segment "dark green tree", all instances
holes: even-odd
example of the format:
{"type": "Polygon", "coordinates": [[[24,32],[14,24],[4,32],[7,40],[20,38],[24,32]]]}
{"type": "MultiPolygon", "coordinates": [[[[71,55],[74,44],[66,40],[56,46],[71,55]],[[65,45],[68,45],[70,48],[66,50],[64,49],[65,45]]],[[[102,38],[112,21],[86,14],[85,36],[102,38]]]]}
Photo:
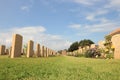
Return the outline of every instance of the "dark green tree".
{"type": "Polygon", "coordinates": [[[79,43],[77,41],[75,42],[72,44],[71,44],[69,49],[67,50],[70,52],[78,49],[79,45],[79,43]]]}
{"type": "Polygon", "coordinates": [[[67,50],[70,52],[78,49],[79,47],[79,46],[83,48],[83,47],[87,46],[91,46],[89,45],[94,44],[94,42],[88,39],[84,39],[84,40],[79,41],[81,42],[77,42],[77,41],[70,45],[70,48],[67,50]]]}
{"type": "Polygon", "coordinates": [[[81,40],[79,43],[79,46],[83,47],[82,48],[86,46],[90,46],[90,45],[95,43],[93,41],[88,39],[83,39],[85,40],[81,40]]]}

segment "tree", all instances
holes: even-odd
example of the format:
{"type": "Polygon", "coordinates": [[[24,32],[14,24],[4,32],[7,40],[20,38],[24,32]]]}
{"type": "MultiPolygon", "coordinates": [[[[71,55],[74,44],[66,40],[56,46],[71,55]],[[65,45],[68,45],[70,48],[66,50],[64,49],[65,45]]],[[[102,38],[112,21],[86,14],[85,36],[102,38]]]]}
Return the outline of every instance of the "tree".
{"type": "Polygon", "coordinates": [[[71,44],[69,49],[67,50],[70,52],[78,49],[79,45],[79,43],[77,41],[75,42],[72,44],[71,44]]]}
{"type": "Polygon", "coordinates": [[[105,41],[107,42],[111,42],[112,35],[111,37],[111,35],[107,35],[106,37],[105,35],[105,41]]]}
{"type": "Polygon", "coordinates": [[[88,39],[83,39],[85,40],[81,40],[79,43],[79,46],[83,47],[82,48],[86,46],[91,46],[89,45],[94,44],[94,42],[88,39]]]}
{"type": "Polygon", "coordinates": [[[105,44],[103,44],[107,47],[106,48],[110,50],[112,45],[112,44],[111,40],[112,36],[108,35],[106,36],[105,37],[105,44]]]}
{"type": "Polygon", "coordinates": [[[67,50],[70,52],[76,50],[78,50],[79,46],[83,47],[82,48],[86,46],[91,46],[89,45],[94,44],[94,42],[88,39],[84,39],[84,40],[79,41],[81,42],[77,42],[77,41],[70,45],[70,48],[67,50]]]}
{"type": "Polygon", "coordinates": [[[62,54],[62,50],[59,50],[58,53],[61,54],[62,54]]]}
{"type": "Polygon", "coordinates": [[[111,46],[112,48],[112,44],[111,40],[112,36],[111,35],[107,35],[106,37],[105,35],[105,41],[104,45],[108,51],[108,53],[112,50],[111,46]]]}

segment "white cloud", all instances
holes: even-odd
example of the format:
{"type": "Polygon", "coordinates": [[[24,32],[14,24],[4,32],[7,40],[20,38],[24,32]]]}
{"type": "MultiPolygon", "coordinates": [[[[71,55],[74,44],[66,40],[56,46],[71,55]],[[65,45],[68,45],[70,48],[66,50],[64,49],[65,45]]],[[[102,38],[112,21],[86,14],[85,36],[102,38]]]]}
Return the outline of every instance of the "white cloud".
{"type": "Polygon", "coordinates": [[[104,32],[109,32],[117,28],[119,28],[120,24],[116,22],[105,22],[107,23],[104,22],[102,23],[90,25],[87,25],[85,26],[85,30],[91,33],[104,32]]]}
{"type": "Polygon", "coordinates": [[[29,27],[16,28],[13,29],[13,32],[18,33],[16,32],[20,32],[22,34],[32,34],[44,32],[47,30],[43,27],[41,26],[34,26],[36,27],[32,26],[27,26],[29,27]],[[29,32],[28,33],[28,31],[29,31],[29,32]]]}
{"type": "Polygon", "coordinates": [[[69,27],[74,29],[78,29],[82,26],[79,24],[71,24],[73,25],[69,25],[69,27]]]}
{"type": "MultiPolygon", "coordinates": [[[[79,36],[84,36],[82,37],[89,35],[90,34],[94,34],[106,32],[110,33],[112,31],[118,28],[119,28],[120,24],[119,22],[118,22],[104,21],[100,23],[88,24],[84,25],[80,24],[78,24],[84,26],[80,28],[78,28],[80,29],[76,31],[76,35],[79,36]]],[[[99,36],[99,35],[98,34],[98,36],[99,36]]]]}
{"type": "Polygon", "coordinates": [[[104,21],[102,20],[106,21],[104,17],[104,19],[100,17],[101,18],[95,18],[106,14],[110,11],[106,10],[100,9],[102,10],[98,10],[94,12],[90,13],[88,13],[88,15],[86,17],[87,20],[92,21],[102,21],[100,20],[104,21]]]}
{"type": "Polygon", "coordinates": [[[110,6],[117,8],[120,8],[120,0],[110,0],[110,6]]]}
{"type": "Polygon", "coordinates": [[[108,13],[108,10],[100,9],[102,10],[98,10],[94,13],[97,15],[103,15],[108,13]]]}
{"type": "Polygon", "coordinates": [[[28,11],[26,12],[30,11],[30,8],[32,8],[34,1],[32,0],[28,0],[27,4],[22,5],[20,8],[22,11],[28,11]]]}
{"type": "Polygon", "coordinates": [[[28,40],[32,40],[36,43],[40,43],[40,44],[48,47],[49,48],[56,50],[65,49],[69,47],[71,43],[71,42],[64,39],[59,35],[46,34],[45,31],[46,31],[45,27],[41,26],[30,26],[28,27],[13,28],[8,31],[10,32],[4,31],[2,32],[1,30],[0,35],[0,44],[10,45],[9,46],[11,45],[12,38],[12,34],[17,33],[17,34],[21,34],[23,37],[23,41],[25,45],[28,41],[28,40]]]}
{"type": "Polygon", "coordinates": [[[120,0],[108,0],[107,4],[104,6],[104,8],[112,10],[120,11],[120,0]]]}
{"type": "Polygon", "coordinates": [[[79,4],[88,5],[93,5],[97,2],[101,0],[71,0],[71,1],[79,4]]]}
{"type": "Polygon", "coordinates": [[[95,15],[90,15],[86,16],[86,19],[92,21],[95,19],[95,15]]]}
{"type": "Polygon", "coordinates": [[[20,9],[24,11],[29,11],[30,7],[28,6],[21,6],[21,8],[20,9]]]}
{"type": "Polygon", "coordinates": [[[10,32],[6,33],[8,32],[2,32],[1,30],[0,35],[0,45],[11,45],[12,40],[10,39],[13,39],[9,36],[11,36],[11,33],[10,32]]]}

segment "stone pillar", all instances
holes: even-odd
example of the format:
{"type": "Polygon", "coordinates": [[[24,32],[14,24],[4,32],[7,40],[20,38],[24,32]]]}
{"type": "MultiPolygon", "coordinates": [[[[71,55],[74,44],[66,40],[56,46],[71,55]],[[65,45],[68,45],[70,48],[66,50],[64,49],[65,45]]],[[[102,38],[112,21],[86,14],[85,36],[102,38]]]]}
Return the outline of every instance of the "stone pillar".
{"type": "Polygon", "coordinates": [[[95,44],[91,44],[90,48],[93,49],[91,48],[96,48],[96,45],[95,44]]]}
{"type": "Polygon", "coordinates": [[[41,49],[41,54],[43,58],[44,56],[45,51],[44,50],[44,46],[42,46],[41,49]]]}
{"type": "Polygon", "coordinates": [[[51,56],[51,52],[49,48],[49,56],[51,56]]]}
{"type": "Polygon", "coordinates": [[[5,55],[5,45],[1,45],[0,48],[0,55],[5,55]]]}
{"type": "Polygon", "coordinates": [[[55,51],[53,51],[53,55],[55,55],[55,51]]]}
{"type": "Polygon", "coordinates": [[[46,57],[47,53],[47,47],[44,47],[44,57],[46,57]]]}
{"type": "Polygon", "coordinates": [[[9,49],[6,49],[5,53],[7,54],[5,55],[9,55],[9,49]]]}
{"type": "MultiPolygon", "coordinates": [[[[56,54],[56,52],[54,50],[53,53],[54,57],[56,54]]],[[[67,52],[66,53],[67,55],[67,52]]]]}
{"type": "Polygon", "coordinates": [[[14,34],[13,36],[12,45],[11,56],[9,57],[13,58],[17,57],[21,57],[22,44],[23,38],[22,36],[18,34],[14,34]]]}
{"type": "Polygon", "coordinates": [[[48,47],[48,54],[47,52],[48,56],[49,58],[50,51],[48,47]]]}
{"type": "Polygon", "coordinates": [[[67,54],[66,50],[63,50],[62,53],[62,55],[67,55],[67,54]]]}
{"type": "MultiPolygon", "coordinates": [[[[52,50],[54,56],[56,54],[54,50],[52,50]]],[[[66,54],[67,54],[67,53],[66,52],[66,54]]]]}
{"type": "Polygon", "coordinates": [[[52,57],[52,50],[50,50],[50,53],[52,57]]]}
{"type": "Polygon", "coordinates": [[[9,58],[11,55],[12,47],[10,47],[9,50],[9,58]]]}
{"type": "Polygon", "coordinates": [[[91,48],[88,46],[86,46],[86,50],[89,50],[91,48]]]}
{"type": "Polygon", "coordinates": [[[51,56],[51,50],[49,48],[49,56],[51,56]]]}
{"type": "Polygon", "coordinates": [[[36,56],[39,57],[40,57],[40,44],[37,44],[36,47],[36,56]]]}
{"type": "Polygon", "coordinates": [[[104,49],[106,47],[104,45],[105,41],[100,41],[98,42],[98,46],[100,49],[104,49]]]}
{"type": "Polygon", "coordinates": [[[120,59],[120,34],[115,34],[117,35],[113,35],[111,40],[113,45],[114,45],[115,49],[114,54],[114,58],[116,59],[120,59]]]}
{"type": "Polygon", "coordinates": [[[50,49],[46,48],[46,57],[48,57],[48,54],[49,50],[50,49]]]}
{"type": "Polygon", "coordinates": [[[25,55],[25,53],[24,49],[22,49],[21,54],[21,55],[25,55]]]}
{"type": "Polygon", "coordinates": [[[27,50],[27,56],[28,58],[33,56],[34,54],[33,45],[34,47],[34,43],[31,39],[28,43],[27,50]]]}
{"type": "Polygon", "coordinates": [[[52,52],[51,54],[51,49],[49,49],[49,54],[51,57],[52,52]]]}
{"type": "Polygon", "coordinates": [[[53,57],[53,50],[51,50],[51,54],[53,57]]]}

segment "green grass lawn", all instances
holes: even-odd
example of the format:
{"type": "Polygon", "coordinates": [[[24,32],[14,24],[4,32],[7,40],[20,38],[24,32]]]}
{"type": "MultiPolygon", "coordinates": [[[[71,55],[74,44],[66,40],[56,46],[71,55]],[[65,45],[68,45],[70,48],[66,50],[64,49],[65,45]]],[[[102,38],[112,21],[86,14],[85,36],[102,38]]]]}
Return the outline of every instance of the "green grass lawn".
{"type": "Polygon", "coordinates": [[[0,80],[120,80],[120,60],[114,60],[96,59],[80,58],[65,56],[54,57],[46,58],[19,58],[11,59],[6,56],[0,56],[0,80]]]}

